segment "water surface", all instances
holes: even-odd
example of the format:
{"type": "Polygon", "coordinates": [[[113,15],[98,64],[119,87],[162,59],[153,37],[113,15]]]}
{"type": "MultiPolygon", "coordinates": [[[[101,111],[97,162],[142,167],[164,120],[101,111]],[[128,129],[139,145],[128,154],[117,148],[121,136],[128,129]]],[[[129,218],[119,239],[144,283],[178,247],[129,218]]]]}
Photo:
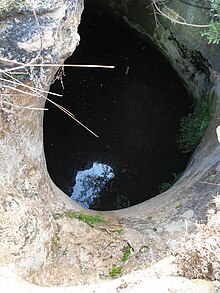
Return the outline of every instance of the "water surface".
{"type": "Polygon", "coordinates": [[[94,163],[107,165],[113,169],[114,177],[105,184],[97,197],[88,204],[92,208],[102,210],[109,210],[136,204],[158,194],[161,183],[173,181],[173,173],[177,174],[183,171],[188,161],[188,155],[180,153],[176,139],[180,122],[180,117],[187,114],[190,110],[191,102],[181,82],[167,62],[155,49],[126,26],[101,14],[85,10],[79,30],[81,37],[81,42],[72,57],[68,59],[67,63],[100,64],[115,65],[115,70],[103,69],[66,68],[63,79],[64,91],[57,82],[50,90],[61,92],[65,97],[54,100],[69,109],[82,122],[99,135],[99,139],[93,136],[52,105],[46,105],[50,110],[45,116],[44,124],[45,136],[45,151],[49,173],[56,184],[71,197],[75,185],[77,172],[91,169],[94,163]]]}

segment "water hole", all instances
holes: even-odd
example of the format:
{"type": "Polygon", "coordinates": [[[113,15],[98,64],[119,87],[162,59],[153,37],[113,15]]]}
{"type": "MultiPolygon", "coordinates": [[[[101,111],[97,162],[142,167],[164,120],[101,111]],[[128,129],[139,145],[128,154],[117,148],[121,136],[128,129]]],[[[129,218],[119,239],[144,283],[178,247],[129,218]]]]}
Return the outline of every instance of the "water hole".
{"type": "Polygon", "coordinates": [[[181,153],[178,147],[177,138],[180,125],[180,118],[186,115],[191,111],[192,101],[175,72],[166,60],[154,47],[123,23],[111,17],[85,7],[79,30],[81,41],[75,52],[66,62],[71,64],[99,64],[114,65],[116,69],[78,68],[65,68],[65,75],[62,79],[64,90],[60,81],[55,81],[50,90],[63,94],[62,98],[49,97],[69,110],[83,123],[96,133],[100,138],[95,137],[53,105],[47,102],[44,120],[44,141],[45,153],[49,174],[56,185],[67,194],[84,206],[95,210],[110,210],[122,208],[140,203],[158,194],[161,190],[163,183],[174,181],[175,174],[180,174],[184,169],[189,159],[189,155],[181,153]]]}

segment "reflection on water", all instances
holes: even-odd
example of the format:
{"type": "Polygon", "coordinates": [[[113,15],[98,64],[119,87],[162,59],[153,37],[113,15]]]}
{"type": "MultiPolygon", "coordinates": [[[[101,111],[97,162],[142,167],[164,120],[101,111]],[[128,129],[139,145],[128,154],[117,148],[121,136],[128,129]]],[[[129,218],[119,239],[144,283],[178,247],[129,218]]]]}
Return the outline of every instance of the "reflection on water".
{"type": "Polygon", "coordinates": [[[80,171],[78,171],[76,176],[75,183],[71,197],[74,200],[83,206],[83,207],[88,208],[93,204],[94,200],[94,199],[98,199],[100,195],[100,191],[104,188],[106,184],[109,180],[113,179],[115,175],[114,176],[113,170],[111,167],[104,164],[98,163],[93,163],[93,164],[92,168],[86,170],[80,171]]]}

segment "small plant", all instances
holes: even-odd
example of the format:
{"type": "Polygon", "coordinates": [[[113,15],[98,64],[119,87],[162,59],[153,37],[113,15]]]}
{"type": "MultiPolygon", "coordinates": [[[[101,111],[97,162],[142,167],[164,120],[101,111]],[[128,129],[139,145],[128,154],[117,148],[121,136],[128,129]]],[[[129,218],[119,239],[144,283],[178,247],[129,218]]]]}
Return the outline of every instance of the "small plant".
{"type": "Polygon", "coordinates": [[[179,203],[176,205],[176,209],[178,209],[182,207],[182,205],[183,204],[179,203]]]}
{"type": "Polygon", "coordinates": [[[171,188],[172,185],[179,179],[182,174],[182,172],[177,174],[178,173],[173,172],[173,178],[174,178],[172,182],[166,182],[162,183],[159,187],[159,192],[162,193],[171,188]]]}
{"type": "Polygon", "coordinates": [[[116,278],[120,275],[122,270],[122,266],[120,265],[117,265],[113,266],[113,267],[109,273],[110,277],[115,278],[116,278]]]}
{"type": "Polygon", "coordinates": [[[187,116],[186,117],[182,117],[180,125],[180,132],[178,137],[179,147],[182,152],[185,153],[193,152],[196,148],[200,142],[208,126],[211,119],[210,107],[208,103],[206,102],[197,102],[194,108],[194,111],[187,116]]]}
{"type": "Polygon", "coordinates": [[[59,242],[59,238],[55,238],[52,243],[54,247],[60,249],[61,247],[60,243],[59,242]]]}
{"type": "Polygon", "coordinates": [[[201,36],[204,37],[206,37],[208,40],[208,44],[219,44],[220,40],[220,4],[219,0],[210,0],[212,16],[212,19],[209,24],[209,29],[201,32],[201,36]]]}
{"type": "Polygon", "coordinates": [[[119,277],[120,273],[121,275],[123,264],[124,266],[124,262],[126,262],[129,258],[131,253],[131,249],[132,249],[130,245],[129,244],[123,248],[123,254],[121,258],[118,262],[119,264],[113,266],[110,272],[109,273],[110,277],[115,278],[119,277]]]}
{"type": "Polygon", "coordinates": [[[113,232],[115,233],[122,234],[123,230],[123,228],[122,227],[119,227],[115,228],[113,232]]]}
{"type": "Polygon", "coordinates": [[[151,6],[153,10],[155,20],[156,24],[157,27],[162,26],[161,25],[158,19],[157,15],[160,15],[170,20],[173,24],[186,25],[190,27],[205,28],[205,30],[201,32],[200,33],[203,38],[205,36],[208,40],[208,44],[218,44],[220,41],[220,4],[219,0],[209,0],[211,7],[210,11],[211,13],[211,20],[210,22],[206,24],[202,24],[188,23],[179,13],[179,11],[176,11],[171,8],[167,6],[166,2],[168,2],[169,1],[159,0],[151,0],[151,6]]]}
{"type": "Polygon", "coordinates": [[[147,217],[147,221],[148,219],[149,221],[153,219],[153,216],[152,215],[148,215],[147,217]]]}
{"type": "Polygon", "coordinates": [[[131,253],[131,249],[130,245],[126,245],[128,246],[124,247],[123,252],[123,256],[121,257],[121,261],[125,262],[126,261],[129,259],[131,253]]]}
{"type": "Polygon", "coordinates": [[[162,193],[169,189],[172,185],[170,182],[166,182],[162,183],[159,187],[159,192],[162,193]]]}
{"type": "Polygon", "coordinates": [[[71,211],[67,211],[66,213],[65,211],[65,216],[69,218],[74,218],[80,221],[84,222],[88,224],[95,224],[99,222],[107,222],[107,220],[102,217],[102,216],[98,214],[94,215],[88,215],[82,212],[78,213],[71,211]]]}
{"type": "Polygon", "coordinates": [[[59,233],[61,229],[61,227],[58,223],[57,225],[57,229],[54,236],[52,240],[52,247],[53,249],[57,248],[55,249],[60,249],[61,247],[59,240],[60,241],[59,233]]]}
{"type": "Polygon", "coordinates": [[[202,31],[201,34],[202,37],[207,37],[208,41],[208,44],[219,44],[220,40],[220,25],[219,21],[214,20],[212,19],[210,23],[210,27],[209,30],[202,31]]]}

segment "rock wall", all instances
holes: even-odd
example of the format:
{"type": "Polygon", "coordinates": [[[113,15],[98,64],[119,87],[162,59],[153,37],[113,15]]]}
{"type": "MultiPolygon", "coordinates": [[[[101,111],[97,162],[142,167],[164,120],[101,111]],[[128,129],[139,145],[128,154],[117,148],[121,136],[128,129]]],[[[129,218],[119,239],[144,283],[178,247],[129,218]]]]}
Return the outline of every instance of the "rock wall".
{"type": "Polygon", "coordinates": [[[58,206],[62,203],[57,201],[47,171],[44,157],[43,140],[43,120],[44,106],[48,90],[55,73],[59,67],[43,66],[33,66],[33,64],[45,63],[50,64],[62,63],[75,49],[79,42],[79,37],[77,30],[83,8],[83,1],[5,1],[0,8],[0,62],[1,66],[0,77],[0,170],[0,207],[1,211],[0,222],[0,244],[1,248],[0,257],[1,263],[17,263],[22,272],[39,268],[44,264],[56,227],[53,221],[52,212],[53,206],[58,206]]]}
{"type": "MultiPolygon", "coordinates": [[[[207,223],[209,213],[213,206],[213,196],[217,196],[219,189],[219,145],[216,134],[216,128],[219,124],[220,72],[219,45],[208,45],[208,41],[199,34],[203,28],[192,27],[185,25],[179,25],[167,19],[157,15],[158,26],[156,26],[155,19],[150,1],[135,1],[131,0],[125,1],[104,0],[104,1],[95,0],[91,3],[97,9],[123,19],[128,25],[136,30],[141,36],[149,39],[166,57],[179,75],[191,95],[196,99],[205,99],[209,101],[213,110],[213,118],[207,130],[201,143],[192,157],[186,170],[177,183],[166,192],[136,206],[113,213],[120,218],[120,222],[147,235],[154,253],[159,256],[162,250],[177,249],[181,244],[181,239],[186,232],[195,233],[196,223],[207,223]],[[161,245],[161,250],[156,247],[158,240],[161,245]]],[[[189,5],[184,1],[170,1],[166,3],[178,21],[183,17],[188,23],[197,24],[207,24],[210,19],[210,8],[206,1],[191,1],[189,5]]]]}
{"type": "MultiPolygon", "coordinates": [[[[215,45],[207,45],[207,40],[201,37],[200,32],[205,29],[183,25],[179,25],[159,15],[158,13],[154,14],[153,6],[151,1],[139,0],[140,1],[130,0],[125,1],[109,0],[93,0],[91,5],[96,8],[121,18],[130,26],[139,32],[142,36],[147,38],[152,41],[159,50],[164,54],[181,78],[186,86],[190,94],[199,99],[208,97],[213,83],[216,84],[215,77],[211,74],[220,71],[219,57],[219,48],[215,45]]],[[[170,10],[167,12],[165,8],[162,8],[163,12],[169,15],[172,10],[174,20],[181,21],[181,16],[185,19],[187,23],[198,24],[207,24],[210,20],[210,8],[206,1],[191,1],[189,5],[184,1],[171,0],[166,3],[170,10]]]]}
{"type": "MultiPolygon", "coordinates": [[[[115,213],[139,228],[144,230],[155,227],[160,231],[164,230],[165,238],[169,237],[169,231],[172,233],[176,230],[175,238],[178,239],[177,234],[181,231],[180,227],[185,228],[184,219],[188,220],[189,227],[198,220],[205,221],[206,210],[212,195],[216,193],[218,189],[219,173],[219,157],[218,159],[219,146],[216,134],[216,128],[218,125],[219,101],[220,95],[219,89],[220,83],[220,66],[219,51],[220,49],[218,45],[209,45],[206,39],[201,37],[200,33],[204,28],[193,27],[186,25],[179,25],[157,14],[156,13],[157,21],[153,12],[151,1],[145,1],[141,0],[137,1],[131,0],[124,1],[106,0],[93,0],[91,5],[95,8],[116,17],[123,19],[125,23],[136,30],[141,36],[146,38],[156,46],[165,56],[181,78],[189,93],[196,99],[207,99],[213,107],[213,118],[207,130],[202,142],[191,159],[187,169],[184,174],[176,184],[168,191],[144,203],[122,211],[116,211],[115,213]],[[141,221],[147,213],[155,216],[153,223],[148,223],[147,229],[145,223],[141,225],[141,221]],[[183,208],[177,211],[175,207],[179,201],[183,204],[183,208]],[[201,183],[210,181],[214,184],[209,184],[201,183]],[[215,175],[210,176],[212,169],[215,175]],[[172,223],[170,227],[166,223],[172,223]]],[[[166,8],[162,6],[163,12],[168,14],[172,11],[174,20],[180,20],[182,16],[187,23],[198,24],[207,24],[210,19],[210,6],[204,1],[191,1],[189,5],[184,1],[179,1],[171,0],[166,3],[170,10],[165,11],[166,8]]]]}
{"type": "MultiPolygon", "coordinates": [[[[215,105],[213,119],[202,141],[183,176],[170,190],[146,202],[124,210],[103,213],[106,220],[97,226],[90,223],[82,223],[67,210],[80,211],[79,205],[72,202],[53,185],[47,172],[44,158],[42,129],[43,110],[46,94],[57,68],[35,65],[41,63],[61,63],[73,52],[79,41],[77,30],[83,7],[82,0],[18,1],[4,1],[0,9],[0,35],[1,39],[0,50],[1,76],[0,117],[0,198],[1,206],[0,225],[1,265],[0,276],[3,284],[11,273],[9,266],[18,274],[39,285],[64,285],[85,284],[89,275],[89,283],[109,278],[109,273],[116,264],[121,265],[120,274],[127,274],[135,270],[149,267],[167,255],[172,250],[177,252],[183,242],[182,238],[186,234],[194,235],[197,221],[204,223],[208,222],[212,210],[217,220],[219,213],[218,208],[213,202],[213,197],[217,194],[219,187],[219,154],[220,148],[216,135],[216,127],[218,123],[220,89],[219,74],[219,47],[212,45],[208,46],[205,40],[200,38],[197,29],[175,25],[167,20],[160,18],[161,27],[155,27],[154,17],[148,7],[151,2],[140,0],[115,1],[99,0],[94,1],[98,8],[118,15],[144,36],[149,37],[168,59],[181,77],[190,93],[197,99],[209,99],[215,105]],[[124,248],[129,246],[132,254],[126,261],[122,261],[124,248]]],[[[144,278],[160,277],[178,274],[178,268],[165,257],[165,264],[136,275],[134,279],[130,276],[117,282],[111,282],[111,288],[119,291],[126,288],[128,293],[144,278]]],[[[198,14],[197,9],[182,2],[170,0],[169,5],[175,11],[182,11],[189,22],[199,22],[208,19],[207,11],[203,10],[198,14]]],[[[207,284],[202,290],[206,292],[214,292],[213,285],[207,284]]],[[[171,288],[179,288],[173,279],[171,288]]],[[[22,283],[27,292],[30,284],[22,283]]],[[[88,287],[84,290],[95,290],[99,287],[88,287]]],[[[13,284],[21,284],[15,277],[13,284]]],[[[188,281],[183,279],[184,285],[188,286],[188,281]]],[[[196,292],[202,292],[198,284],[196,292]]],[[[95,212],[86,211],[89,215],[95,212]]]]}

